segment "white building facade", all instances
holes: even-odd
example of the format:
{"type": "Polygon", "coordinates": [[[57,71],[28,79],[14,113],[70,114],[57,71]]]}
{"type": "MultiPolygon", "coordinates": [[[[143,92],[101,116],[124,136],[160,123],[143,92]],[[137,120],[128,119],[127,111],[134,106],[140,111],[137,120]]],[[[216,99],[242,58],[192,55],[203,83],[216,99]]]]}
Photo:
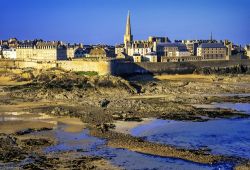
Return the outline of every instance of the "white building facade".
{"type": "Polygon", "coordinates": [[[186,56],[191,56],[191,53],[188,51],[176,51],[176,57],[186,57],[184,56],[188,57],[186,56]]]}
{"type": "Polygon", "coordinates": [[[2,51],[2,55],[4,59],[16,59],[16,55],[17,57],[16,53],[16,49],[12,48],[8,49],[3,49],[2,51]]]}
{"type": "Polygon", "coordinates": [[[229,57],[227,55],[227,49],[223,44],[217,43],[202,43],[197,49],[197,56],[198,56],[202,57],[203,60],[229,60],[229,57]]]}
{"type": "Polygon", "coordinates": [[[249,59],[250,57],[250,45],[246,45],[245,49],[246,53],[246,54],[248,57],[249,59]]]}
{"type": "Polygon", "coordinates": [[[149,53],[143,56],[143,61],[148,62],[157,62],[157,54],[154,52],[150,52],[152,53],[149,53]]]}

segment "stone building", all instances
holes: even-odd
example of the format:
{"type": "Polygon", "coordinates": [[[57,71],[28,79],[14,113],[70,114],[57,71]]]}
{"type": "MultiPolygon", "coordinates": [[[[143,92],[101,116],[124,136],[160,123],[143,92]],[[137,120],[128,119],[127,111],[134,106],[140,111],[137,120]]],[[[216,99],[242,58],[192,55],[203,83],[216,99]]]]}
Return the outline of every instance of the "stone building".
{"type": "Polygon", "coordinates": [[[74,58],[81,58],[86,57],[86,56],[89,52],[89,51],[83,48],[77,48],[74,52],[74,58]]]}
{"type": "Polygon", "coordinates": [[[136,62],[134,63],[138,62],[142,62],[142,56],[138,53],[134,53],[133,56],[133,62],[136,62]]]}
{"type": "Polygon", "coordinates": [[[134,41],[128,49],[127,47],[127,53],[129,56],[133,56],[134,53],[138,53],[143,56],[154,51],[156,44],[154,42],[144,41],[134,41]]]}
{"type": "Polygon", "coordinates": [[[16,59],[16,49],[12,48],[8,48],[10,49],[3,49],[2,52],[2,58],[7,59],[16,59]]]}
{"type": "Polygon", "coordinates": [[[232,42],[231,42],[227,40],[224,41],[224,46],[227,48],[226,55],[228,59],[232,56],[232,49],[233,45],[232,42]]]}
{"type": "Polygon", "coordinates": [[[117,55],[122,53],[126,53],[126,51],[124,45],[125,44],[118,44],[120,45],[116,45],[115,48],[115,54],[117,55]]]}
{"type": "Polygon", "coordinates": [[[162,37],[150,36],[148,39],[149,42],[163,43],[170,43],[171,42],[169,38],[167,37],[162,37]]]}
{"type": "Polygon", "coordinates": [[[93,58],[113,58],[115,57],[115,53],[114,53],[113,49],[107,47],[97,46],[95,47],[94,48],[90,50],[89,54],[86,55],[86,57],[93,58]]]}
{"type": "Polygon", "coordinates": [[[143,59],[139,61],[144,61],[143,58],[145,55],[150,54],[154,52],[156,52],[157,49],[156,48],[158,43],[163,43],[170,42],[169,38],[167,37],[161,37],[151,36],[146,40],[134,41],[131,29],[130,17],[130,13],[128,13],[126,27],[126,29],[124,37],[124,44],[118,45],[116,46],[115,51],[117,58],[126,56],[124,54],[128,55],[127,56],[126,59],[130,60],[132,58],[138,58],[138,53],[141,57],[143,59]]]}
{"type": "Polygon", "coordinates": [[[3,41],[1,39],[0,44],[0,58],[3,58],[3,54],[2,54],[4,49],[8,49],[9,48],[8,45],[4,45],[3,41]]]}
{"type": "Polygon", "coordinates": [[[185,45],[186,44],[178,43],[161,43],[157,45],[157,50],[158,56],[165,57],[176,57],[177,55],[180,56],[183,54],[185,56],[186,56],[188,52],[189,56],[190,54],[187,49],[185,45]],[[181,52],[183,53],[180,53],[181,52]]]}
{"type": "Polygon", "coordinates": [[[66,60],[67,58],[67,49],[65,45],[60,42],[54,42],[56,41],[49,42],[37,41],[39,42],[32,41],[28,41],[20,44],[19,45],[16,50],[16,59],[19,60],[30,60],[47,61],[66,60]]]}
{"type": "Polygon", "coordinates": [[[191,53],[187,50],[179,50],[177,51],[176,52],[176,57],[186,57],[191,56],[191,53]]]}
{"type": "Polygon", "coordinates": [[[186,45],[181,43],[162,43],[157,45],[157,55],[160,56],[161,60],[161,62],[177,62],[184,61],[185,58],[191,56],[191,54],[187,49],[186,45]]]}
{"type": "Polygon", "coordinates": [[[155,52],[151,52],[143,56],[142,55],[138,53],[134,53],[132,57],[127,59],[128,60],[134,62],[138,62],[136,63],[141,62],[158,62],[158,58],[156,53],[155,52]]]}
{"type": "Polygon", "coordinates": [[[116,45],[115,48],[115,53],[116,59],[122,59],[128,61],[133,61],[133,59],[130,55],[129,57],[125,50],[124,45],[125,44],[119,44],[121,45],[116,45]]]}
{"type": "Polygon", "coordinates": [[[16,39],[18,38],[11,38],[8,40],[8,44],[9,48],[13,48],[13,49],[17,48],[17,47],[19,43],[20,42],[16,39]]]}
{"type": "Polygon", "coordinates": [[[88,56],[87,54],[87,57],[100,58],[107,58],[108,56],[108,55],[107,51],[103,48],[99,47],[97,47],[93,48],[90,52],[88,56]]]}
{"type": "Polygon", "coordinates": [[[189,51],[192,56],[196,56],[197,54],[197,49],[199,45],[198,42],[189,42],[189,41],[185,43],[186,46],[188,51],[189,51]]]}
{"type": "Polygon", "coordinates": [[[144,62],[158,62],[157,52],[156,54],[156,52],[152,52],[150,53],[149,53],[143,56],[142,59],[144,62]]]}
{"type": "Polygon", "coordinates": [[[176,43],[180,43],[185,44],[187,49],[191,54],[191,56],[197,56],[197,49],[200,44],[205,43],[218,43],[218,41],[213,39],[212,37],[212,33],[210,39],[206,40],[175,40],[176,43]]]}
{"type": "Polygon", "coordinates": [[[18,46],[19,42],[17,38],[11,38],[7,40],[0,40],[0,44],[1,46],[4,45],[8,47],[9,48],[16,48],[18,46]]]}
{"type": "Polygon", "coordinates": [[[79,48],[74,45],[72,45],[68,44],[67,47],[66,54],[67,52],[67,57],[70,61],[71,60],[74,58],[75,58],[75,51],[79,48]]]}
{"type": "Polygon", "coordinates": [[[226,46],[223,45],[225,44],[217,43],[202,43],[197,49],[197,56],[203,57],[202,58],[202,60],[229,60],[229,56],[227,56],[227,50],[226,46]]]}
{"type": "Polygon", "coordinates": [[[122,53],[118,53],[116,56],[116,59],[122,59],[128,61],[132,61],[132,57],[128,56],[125,52],[120,52],[122,53]]]}
{"type": "Polygon", "coordinates": [[[28,41],[26,42],[20,43],[16,50],[16,57],[17,55],[16,59],[19,60],[33,60],[31,59],[35,60],[36,54],[38,52],[35,52],[35,43],[32,41],[28,41]]]}
{"type": "Polygon", "coordinates": [[[246,53],[246,54],[248,57],[249,59],[250,57],[250,45],[246,45],[245,49],[246,53]]]}
{"type": "Polygon", "coordinates": [[[83,44],[76,44],[70,45],[72,44],[67,44],[67,57],[70,61],[71,60],[75,58],[80,58],[85,57],[87,52],[88,52],[90,51],[85,49],[87,48],[84,48],[83,44]]]}

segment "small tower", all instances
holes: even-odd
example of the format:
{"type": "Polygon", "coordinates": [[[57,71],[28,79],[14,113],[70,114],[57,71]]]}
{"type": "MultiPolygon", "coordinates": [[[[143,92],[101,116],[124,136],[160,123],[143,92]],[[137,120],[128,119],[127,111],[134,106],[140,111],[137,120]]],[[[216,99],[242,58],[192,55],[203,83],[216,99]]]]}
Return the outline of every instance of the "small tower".
{"type": "Polygon", "coordinates": [[[124,44],[126,49],[130,46],[133,40],[133,36],[131,32],[131,28],[130,17],[130,12],[128,12],[127,20],[126,27],[126,31],[124,37],[124,44]]]}
{"type": "Polygon", "coordinates": [[[226,60],[230,60],[230,58],[232,54],[232,44],[233,46],[232,42],[231,42],[227,40],[224,41],[224,47],[225,45],[227,49],[226,54],[226,60]]]}
{"type": "Polygon", "coordinates": [[[213,35],[211,31],[210,40],[211,44],[213,41],[213,35]]]}

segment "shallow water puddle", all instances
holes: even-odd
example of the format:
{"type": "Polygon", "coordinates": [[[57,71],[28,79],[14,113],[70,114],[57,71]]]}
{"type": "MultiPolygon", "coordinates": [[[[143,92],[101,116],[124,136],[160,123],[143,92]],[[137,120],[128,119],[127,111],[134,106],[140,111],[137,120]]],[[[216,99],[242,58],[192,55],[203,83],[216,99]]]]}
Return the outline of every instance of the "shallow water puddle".
{"type": "Polygon", "coordinates": [[[218,169],[232,169],[233,165],[231,164],[224,164],[224,163],[212,165],[204,164],[200,164],[192,162],[179,159],[162,157],[150,155],[142,154],[135,152],[130,151],[126,149],[118,149],[106,147],[104,140],[88,135],[88,130],[84,130],[83,132],[77,133],[64,132],[65,125],[59,124],[58,129],[54,130],[55,136],[58,141],[57,145],[46,148],[44,152],[50,153],[54,152],[77,151],[80,155],[84,155],[101,156],[111,161],[114,165],[119,166],[126,169],[180,169],[189,170],[198,169],[203,170],[218,169]]]}
{"type": "Polygon", "coordinates": [[[173,145],[180,147],[196,149],[203,148],[207,148],[212,149],[212,153],[219,154],[234,156],[237,156],[245,158],[250,158],[250,152],[248,152],[250,149],[250,119],[237,119],[233,120],[217,120],[205,122],[185,122],[162,120],[156,120],[148,124],[137,127],[131,130],[131,134],[135,136],[145,137],[148,141],[156,142],[173,145]]]}
{"type": "Polygon", "coordinates": [[[250,114],[250,103],[214,103],[213,105],[217,108],[232,109],[234,109],[238,111],[248,113],[250,114]]]}
{"type": "MultiPolygon", "coordinates": [[[[129,132],[135,136],[144,137],[149,141],[162,143],[180,147],[196,149],[202,148],[205,149],[211,149],[212,153],[239,157],[246,158],[250,159],[250,119],[220,119],[204,122],[185,122],[181,121],[161,120],[155,120],[143,125],[134,128],[129,132]]],[[[218,108],[225,108],[232,109],[245,112],[250,113],[250,104],[248,103],[245,104],[239,103],[234,104],[230,103],[217,103],[212,106],[218,108]]]]}

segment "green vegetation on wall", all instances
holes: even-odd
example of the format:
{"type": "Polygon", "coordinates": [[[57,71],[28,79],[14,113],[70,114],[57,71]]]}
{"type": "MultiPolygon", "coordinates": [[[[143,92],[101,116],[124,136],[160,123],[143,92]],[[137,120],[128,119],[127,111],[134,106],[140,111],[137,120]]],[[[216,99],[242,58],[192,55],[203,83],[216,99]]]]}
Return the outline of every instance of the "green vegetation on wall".
{"type": "Polygon", "coordinates": [[[77,75],[88,76],[94,76],[98,75],[98,72],[92,71],[80,71],[76,72],[77,75]]]}

